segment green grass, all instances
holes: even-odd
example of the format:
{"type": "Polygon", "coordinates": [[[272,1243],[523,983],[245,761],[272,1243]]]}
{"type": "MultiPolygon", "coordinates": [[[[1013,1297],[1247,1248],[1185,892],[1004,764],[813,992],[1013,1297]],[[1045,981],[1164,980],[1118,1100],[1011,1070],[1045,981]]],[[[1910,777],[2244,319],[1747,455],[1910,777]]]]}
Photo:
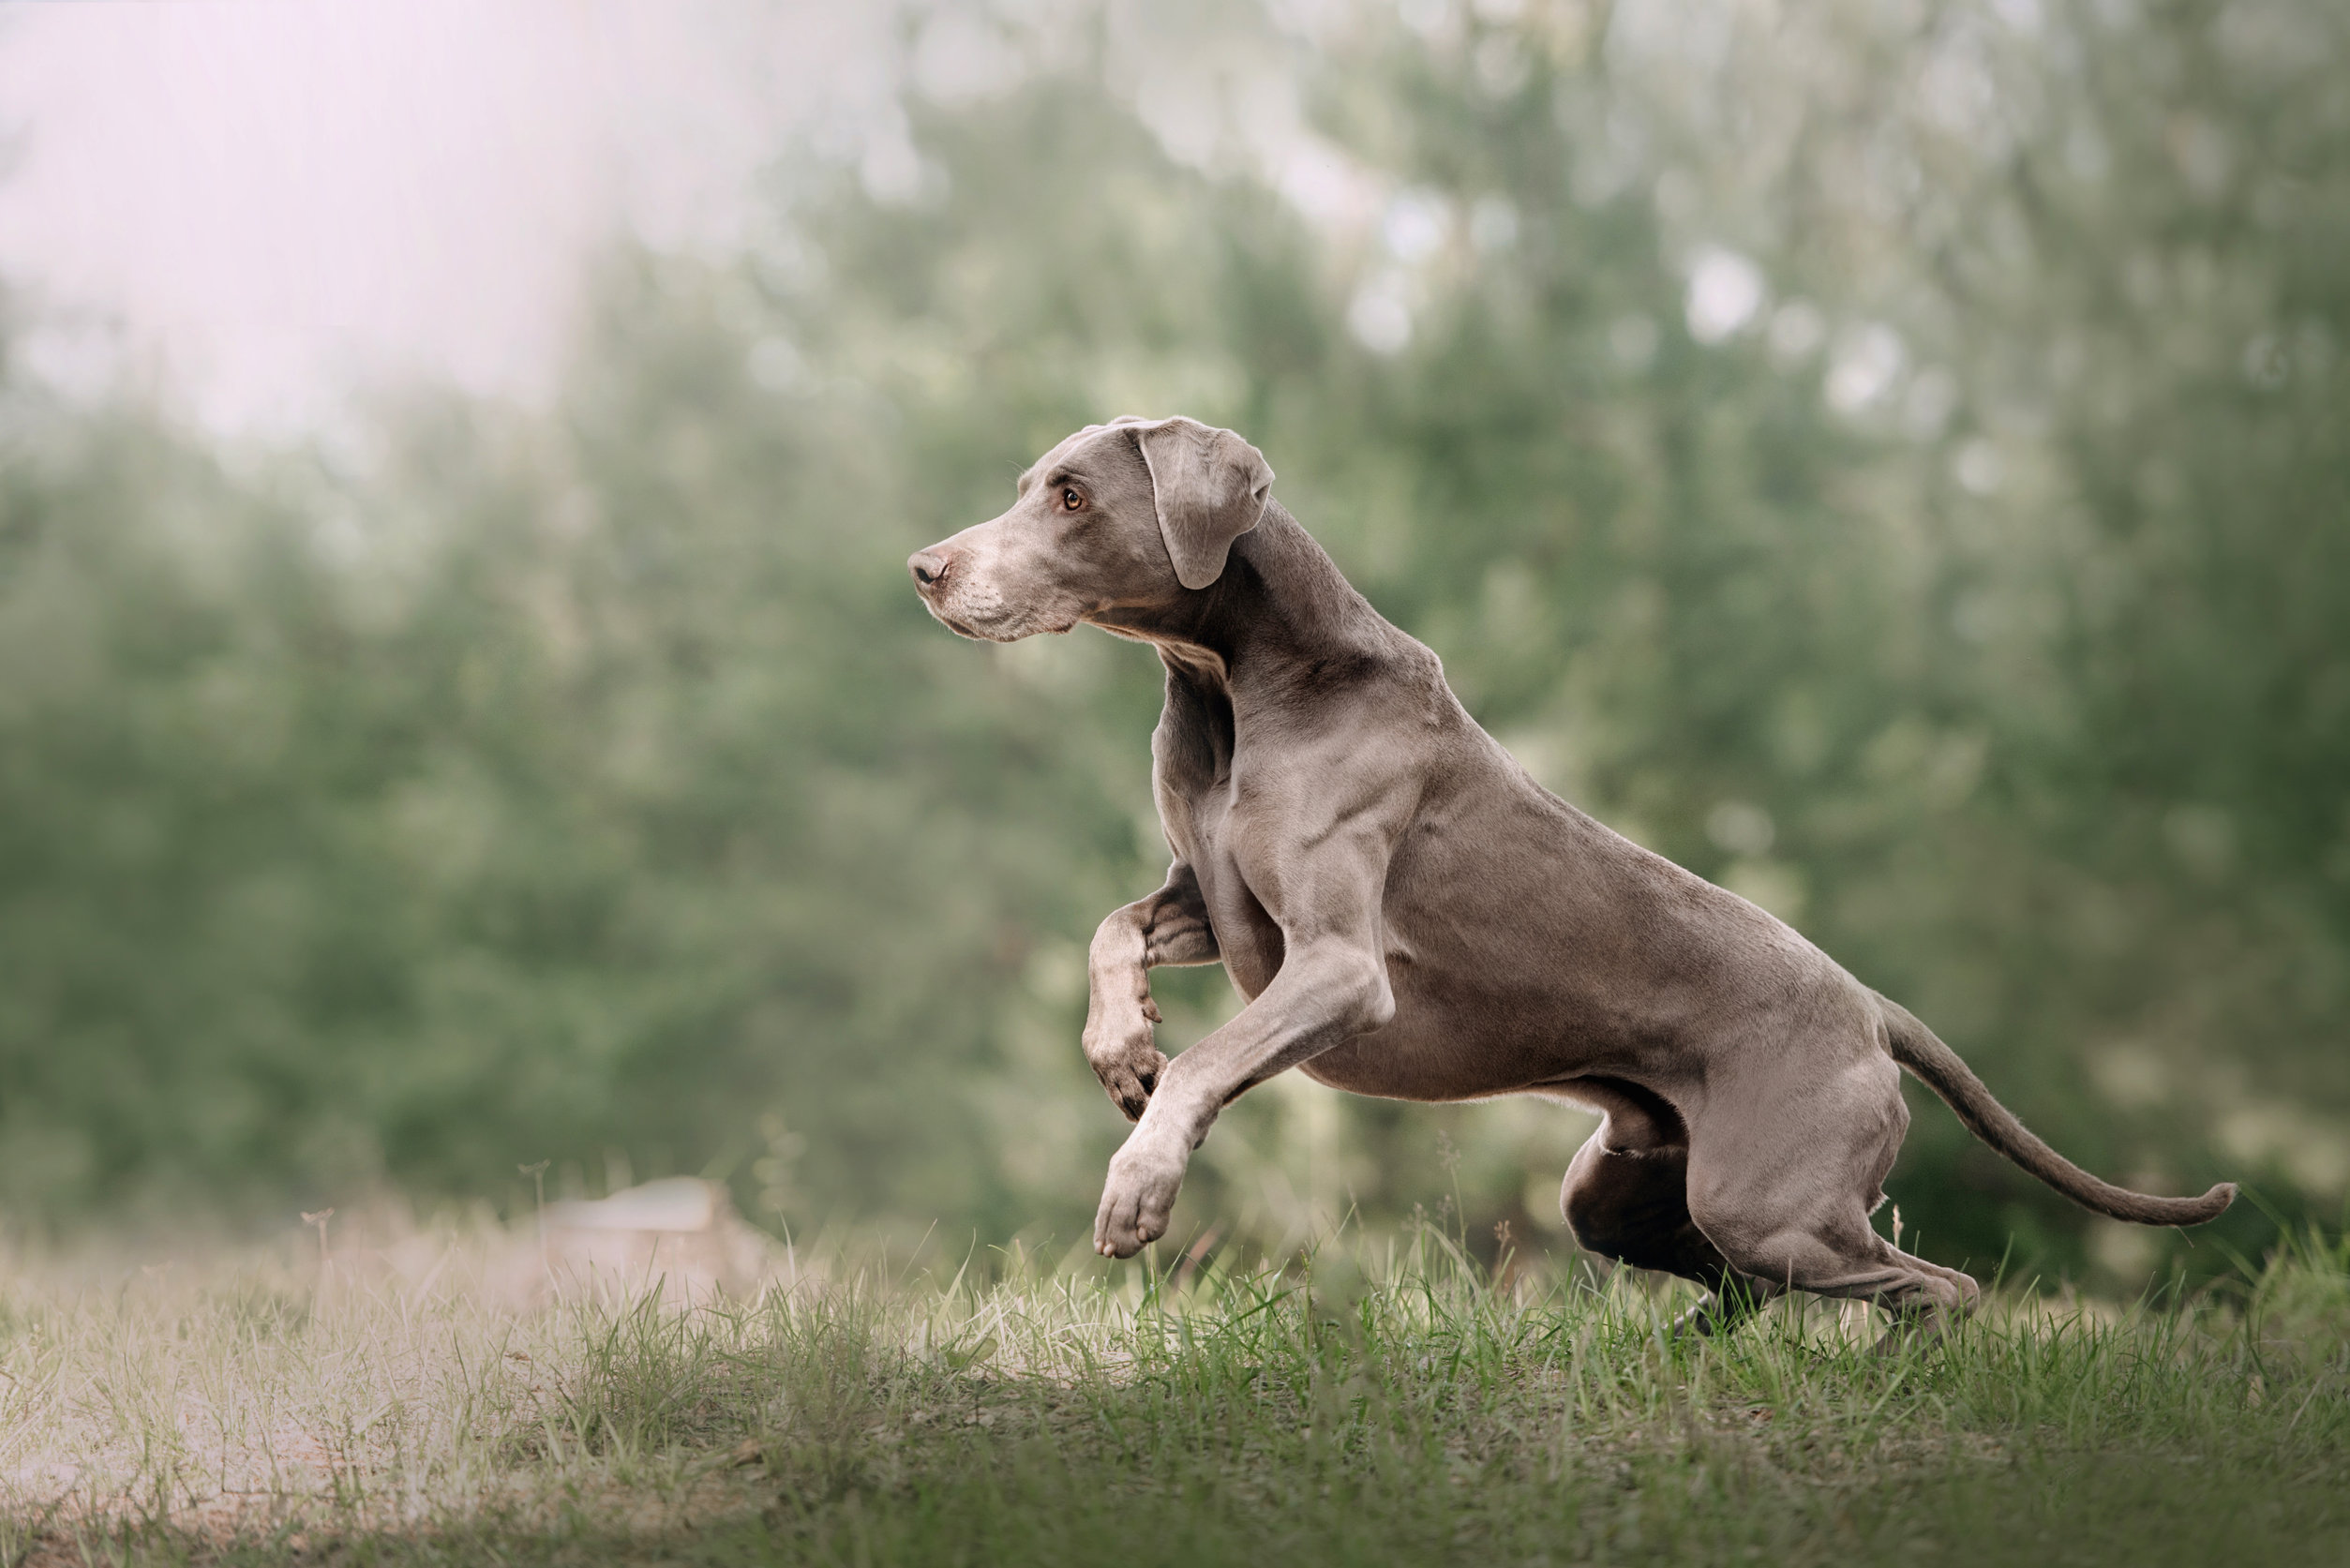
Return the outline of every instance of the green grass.
{"type": "Polygon", "coordinates": [[[1949,1343],[1902,1359],[1870,1356],[1863,1315],[1785,1304],[1728,1341],[1676,1348],[1659,1332],[1680,1299],[1636,1278],[1521,1275],[1500,1288],[1440,1234],[1336,1242],[1286,1269],[1203,1270],[1176,1281],[1138,1265],[1044,1267],[1017,1253],[951,1277],[832,1260],[748,1302],[681,1308],[649,1296],[502,1307],[491,1244],[445,1234],[320,1271],[255,1262],[93,1279],[17,1264],[0,1293],[0,1561],[884,1563],[1875,1562],[2350,1562],[2350,1249],[2309,1237],[2229,1288],[2159,1306],[2060,1305],[2009,1292],[1949,1343]]]}

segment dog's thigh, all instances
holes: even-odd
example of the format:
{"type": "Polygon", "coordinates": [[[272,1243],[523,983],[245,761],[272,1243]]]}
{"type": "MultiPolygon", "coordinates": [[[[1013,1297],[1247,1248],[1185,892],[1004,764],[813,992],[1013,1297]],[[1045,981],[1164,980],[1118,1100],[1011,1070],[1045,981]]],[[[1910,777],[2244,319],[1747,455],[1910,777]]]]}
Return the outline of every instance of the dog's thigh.
{"type": "Polygon", "coordinates": [[[1823,1073],[1797,1075],[1785,1071],[1785,1059],[1718,1083],[1690,1131],[1686,1196],[1692,1218],[1733,1269],[1773,1286],[1872,1302],[1895,1313],[1968,1310],[1979,1291],[1970,1277],[1898,1251],[1868,1223],[1908,1123],[1894,1063],[1870,1051],[1823,1073]]]}

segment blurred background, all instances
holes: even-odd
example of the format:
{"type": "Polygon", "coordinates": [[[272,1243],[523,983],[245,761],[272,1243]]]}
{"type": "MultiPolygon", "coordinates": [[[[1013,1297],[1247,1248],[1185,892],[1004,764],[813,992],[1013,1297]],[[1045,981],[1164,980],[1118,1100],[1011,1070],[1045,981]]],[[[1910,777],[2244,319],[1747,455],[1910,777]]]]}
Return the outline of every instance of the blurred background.
{"type": "MultiPolygon", "coordinates": [[[[1002,509],[1024,464],[1082,423],[1175,411],[1238,428],[1269,455],[1281,497],[1382,611],[1438,650],[1463,701],[1549,784],[1630,836],[1767,906],[1931,1022],[2035,1128],[2100,1173],[2170,1192],[2236,1176],[2260,1198],[2194,1238],[2093,1223],[2000,1161],[1926,1098],[1891,1188],[1909,1242],[1938,1260],[2123,1288],[2263,1247],[2277,1217],[2343,1218],[2350,1145],[2350,16],[2331,0],[1226,0],[1194,5],[399,0],[397,4],[8,7],[0,46],[0,1229],[22,1238],[266,1224],[376,1195],[527,1214],[542,1159],[551,1197],[701,1172],[769,1229],[1056,1247],[1083,1240],[1121,1122],[1080,1057],[1085,945],[1102,913],[1155,886],[1165,859],[1146,785],[1156,661],[1093,634],[983,650],[934,625],[905,580],[907,551],[1002,509]]],[[[1236,1105],[1203,1151],[1176,1225],[1284,1248],[1350,1210],[1375,1225],[1420,1212],[1564,1256],[1556,1184],[1589,1119],[1534,1102],[1434,1109],[1346,1099],[1291,1075],[1236,1105]]],[[[1160,971],[1170,1051],[1231,1012],[1221,972],[1160,971]]]]}

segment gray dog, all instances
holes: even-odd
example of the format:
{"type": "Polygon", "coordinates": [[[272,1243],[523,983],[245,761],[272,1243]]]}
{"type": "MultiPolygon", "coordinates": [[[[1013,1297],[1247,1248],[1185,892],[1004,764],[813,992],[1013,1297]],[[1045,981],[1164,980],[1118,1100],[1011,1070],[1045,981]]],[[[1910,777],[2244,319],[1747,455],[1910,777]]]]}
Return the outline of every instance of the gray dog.
{"type": "Polygon", "coordinates": [[[1002,643],[1085,623],[1156,647],[1166,669],[1164,709],[1153,739],[1155,798],[1174,860],[1162,889],[1108,916],[1091,942],[1085,1053],[1111,1098],[1136,1126],[1111,1163],[1095,1231],[1100,1252],[1125,1258],[1163,1233],[1189,1158],[1226,1103],[1287,1068],[1355,1093],[1430,1102],[1539,1093],[1605,1114],[1565,1174],[1562,1206],[1580,1244],[1610,1258],[1697,1280],[1710,1292],[1686,1325],[1708,1333],[1785,1289],[1867,1300],[1932,1331],[1977,1300],[1974,1279],[1897,1250],[1868,1222],[1908,1126],[1898,1068],[1916,1073],[1990,1146],[2082,1205],[2119,1219],[2171,1226],[2209,1220],[2236,1196],[2225,1183],[2194,1199],[2147,1197],[2088,1175],[2025,1128],[1938,1038],[1768,913],[1624,839],[1544,789],[1464,711],[1430,650],[1383,620],[1268,491],[1274,475],[1260,452],[1235,433],[1180,418],[1088,426],[1024,473],[1012,509],[912,556],[909,567],[931,614],[961,635],[1002,643]],[[1221,962],[1247,1006],[1172,1062],[1155,1047],[1149,968],[1221,962]]]}

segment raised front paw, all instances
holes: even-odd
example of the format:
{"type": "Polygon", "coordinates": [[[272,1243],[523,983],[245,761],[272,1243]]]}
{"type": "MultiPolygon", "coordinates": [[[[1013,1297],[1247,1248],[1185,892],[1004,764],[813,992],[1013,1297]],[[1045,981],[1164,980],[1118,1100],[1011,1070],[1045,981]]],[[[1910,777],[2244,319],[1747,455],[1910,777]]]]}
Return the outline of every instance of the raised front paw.
{"type": "Polygon", "coordinates": [[[1096,1249],[1104,1256],[1125,1259],[1165,1233],[1189,1156],[1183,1145],[1143,1134],[1131,1137],[1112,1159],[1097,1219],[1096,1249]]]}
{"type": "Polygon", "coordinates": [[[1097,1028],[1090,1021],[1083,1040],[1085,1055],[1112,1101],[1130,1121],[1138,1121],[1148,1105],[1149,1098],[1169,1061],[1156,1047],[1151,1026],[1157,1012],[1148,1002],[1121,1028],[1097,1028]]]}

